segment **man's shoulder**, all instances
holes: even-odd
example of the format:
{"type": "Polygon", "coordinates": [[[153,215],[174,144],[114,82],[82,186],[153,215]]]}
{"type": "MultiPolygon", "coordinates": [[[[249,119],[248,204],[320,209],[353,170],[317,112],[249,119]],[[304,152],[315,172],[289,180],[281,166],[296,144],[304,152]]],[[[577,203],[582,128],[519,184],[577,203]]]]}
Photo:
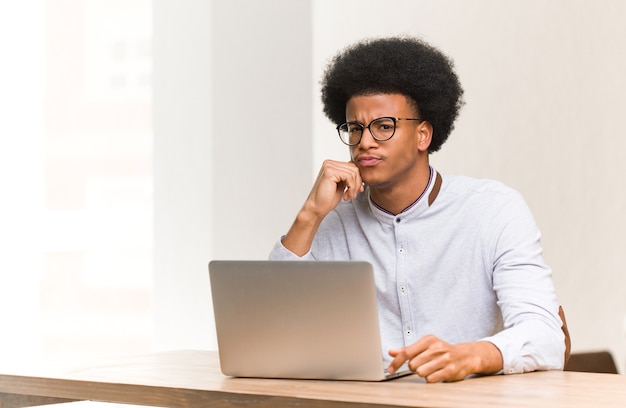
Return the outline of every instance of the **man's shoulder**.
{"type": "Polygon", "coordinates": [[[494,179],[483,179],[465,176],[443,176],[443,182],[440,195],[442,201],[453,208],[460,205],[466,209],[474,208],[481,212],[486,216],[505,207],[510,209],[521,208],[526,206],[524,198],[518,191],[502,182],[494,179]]]}
{"type": "Polygon", "coordinates": [[[492,179],[471,177],[462,175],[451,175],[445,174],[441,176],[443,180],[442,190],[448,193],[461,195],[476,194],[489,194],[509,196],[510,195],[520,195],[516,190],[500,181],[492,179]]]}
{"type": "Polygon", "coordinates": [[[529,209],[522,195],[515,189],[498,180],[488,179],[482,179],[464,176],[449,176],[446,184],[446,177],[442,175],[443,179],[441,198],[441,211],[451,211],[464,217],[475,221],[479,219],[495,221],[497,220],[504,221],[520,217],[524,218],[530,215],[529,209]]]}

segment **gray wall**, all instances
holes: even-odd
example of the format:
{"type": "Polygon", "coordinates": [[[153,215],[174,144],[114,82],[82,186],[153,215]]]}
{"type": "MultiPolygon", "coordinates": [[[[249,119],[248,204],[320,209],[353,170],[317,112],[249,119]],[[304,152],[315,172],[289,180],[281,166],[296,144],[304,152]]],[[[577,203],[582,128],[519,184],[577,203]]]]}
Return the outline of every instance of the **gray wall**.
{"type": "Polygon", "coordinates": [[[336,138],[332,125],[322,116],[318,99],[318,80],[327,59],[343,46],[366,36],[412,33],[440,47],[454,59],[466,93],[467,104],[447,145],[431,158],[439,171],[498,179],[523,192],[542,231],[546,259],[552,267],[558,294],[570,322],[574,350],[611,349],[623,373],[626,368],[626,276],[624,269],[626,190],[621,179],[625,172],[626,126],[620,115],[626,107],[626,27],[626,1],[608,0],[591,3],[583,0],[475,0],[381,1],[370,0],[252,1],[155,1],[155,40],[156,314],[158,346],[215,348],[205,263],[214,258],[263,258],[281,233],[285,232],[308,191],[318,166],[324,158],[347,158],[347,153],[336,138]]]}

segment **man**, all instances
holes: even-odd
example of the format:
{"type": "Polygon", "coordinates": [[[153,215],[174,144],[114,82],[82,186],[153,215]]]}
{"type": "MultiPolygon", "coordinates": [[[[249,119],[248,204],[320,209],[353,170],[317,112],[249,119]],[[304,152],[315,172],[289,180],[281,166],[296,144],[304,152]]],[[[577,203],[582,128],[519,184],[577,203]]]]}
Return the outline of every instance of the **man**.
{"type": "Polygon", "coordinates": [[[447,139],[463,102],[463,92],[450,60],[438,50],[418,39],[399,37],[364,41],[349,47],[335,57],[326,70],[322,83],[322,97],[325,114],[335,123],[341,140],[348,145],[351,161],[325,161],[310,193],[289,231],[276,245],[270,255],[272,259],[360,260],[372,262],[375,272],[383,347],[390,357],[389,369],[392,373],[408,360],[409,368],[430,382],[461,380],[473,374],[518,373],[536,370],[562,369],[564,364],[564,335],[550,270],[543,261],[538,228],[523,198],[516,192],[498,182],[441,174],[429,165],[429,154],[438,150],[447,139]]]}

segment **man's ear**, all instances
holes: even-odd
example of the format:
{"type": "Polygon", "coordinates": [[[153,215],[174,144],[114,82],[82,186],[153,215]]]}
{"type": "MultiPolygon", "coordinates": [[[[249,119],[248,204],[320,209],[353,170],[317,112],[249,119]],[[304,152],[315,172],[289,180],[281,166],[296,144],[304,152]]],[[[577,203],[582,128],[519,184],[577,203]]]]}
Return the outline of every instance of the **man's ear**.
{"type": "Polygon", "coordinates": [[[418,125],[416,130],[418,139],[418,149],[421,151],[427,151],[432,141],[433,128],[431,123],[427,121],[423,121],[418,125]]]}

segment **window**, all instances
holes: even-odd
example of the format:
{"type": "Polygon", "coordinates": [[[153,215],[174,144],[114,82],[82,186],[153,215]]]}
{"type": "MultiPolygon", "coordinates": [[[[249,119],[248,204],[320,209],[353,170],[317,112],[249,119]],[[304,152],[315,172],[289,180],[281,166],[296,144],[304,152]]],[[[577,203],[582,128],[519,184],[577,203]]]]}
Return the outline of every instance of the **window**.
{"type": "Polygon", "coordinates": [[[1,180],[12,180],[10,202],[3,211],[0,241],[6,253],[0,260],[3,269],[20,277],[1,277],[4,320],[13,328],[8,346],[13,349],[38,350],[45,355],[64,353],[131,351],[149,349],[151,340],[152,246],[152,196],[151,37],[152,12],[149,0],[81,0],[72,2],[40,1],[37,7],[16,2],[2,20],[19,19],[21,24],[13,27],[12,37],[20,39],[13,50],[20,67],[8,72],[2,81],[16,84],[2,101],[26,100],[14,107],[14,116],[0,130],[3,135],[12,135],[13,141],[3,140],[0,149],[5,150],[0,159],[11,157],[10,163],[3,165],[1,180]],[[16,307],[21,316],[7,317],[11,307],[16,307]]]}

